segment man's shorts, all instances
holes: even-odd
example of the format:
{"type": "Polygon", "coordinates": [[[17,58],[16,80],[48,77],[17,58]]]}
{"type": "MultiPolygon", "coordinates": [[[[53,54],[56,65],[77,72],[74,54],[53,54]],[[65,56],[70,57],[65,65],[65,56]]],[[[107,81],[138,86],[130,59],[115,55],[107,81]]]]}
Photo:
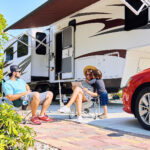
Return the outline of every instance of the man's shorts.
{"type": "MultiPolygon", "coordinates": [[[[33,98],[34,92],[32,92],[26,95],[21,97],[22,102],[24,100],[28,101],[28,103],[32,103],[31,102],[33,98]]],[[[47,92],[42,92],[44,93],[39,93],[40,95],[40,105],[41,105],[45,102],[47,94],[47,92]]]]}

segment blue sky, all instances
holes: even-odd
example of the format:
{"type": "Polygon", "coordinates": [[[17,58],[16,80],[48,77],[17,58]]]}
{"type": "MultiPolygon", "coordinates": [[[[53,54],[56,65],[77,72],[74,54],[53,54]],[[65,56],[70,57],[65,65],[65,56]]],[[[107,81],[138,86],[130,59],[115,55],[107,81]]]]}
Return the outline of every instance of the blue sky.
{"type": "MultiPolygon", "coordinates": [[[[11,25],[29,13],[47,1],[48,0],[1,0],[0,3],[0,13],[4,15],[4,17],[6,20],[8,25],[7,27],[11,25]]],[[[15,35],[15,36],[21,33],[22,32],[24,31],[22,30],[9,30],[11,31],[7,31],[11,34],[15,35]]]]}

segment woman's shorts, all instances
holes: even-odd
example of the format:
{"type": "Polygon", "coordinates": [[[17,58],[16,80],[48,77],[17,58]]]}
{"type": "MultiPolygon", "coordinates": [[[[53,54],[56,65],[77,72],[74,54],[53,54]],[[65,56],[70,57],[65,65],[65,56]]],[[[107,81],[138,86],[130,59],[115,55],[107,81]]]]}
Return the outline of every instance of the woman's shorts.
{"type": "MultiPolygon", "coordinates": [[[[33,98],[34,92],[32,92],[26,95],[21,97],[21,100],[25,100],[29,102],[30,104],[33,98]]],[[[39,93],[40,95],[40,105],[42,105],[46,99],[47,93],[48,92],[42,92],[44,93],[39,93]]]]}
{"type": "Polygon", "coordinates": [[[101,106],[104,106],[109,104],[108,94],[106,93],[102,93],[98,94],[100,95],[100,102],[101,106]]]}

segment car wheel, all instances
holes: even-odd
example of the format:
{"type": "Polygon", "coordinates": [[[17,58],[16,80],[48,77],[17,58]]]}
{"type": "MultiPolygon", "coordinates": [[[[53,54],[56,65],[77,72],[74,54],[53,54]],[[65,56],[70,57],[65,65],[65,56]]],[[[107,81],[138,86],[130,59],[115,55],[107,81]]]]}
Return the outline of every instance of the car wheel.
{"type": "Polygon", "coordinates": [[[135,110],[136,116],[138,120],[142,127],[148,130],[150,130],[150,87],[147,87],[145,88],[139,92],[139,93],[136,100],[135,110]]]}

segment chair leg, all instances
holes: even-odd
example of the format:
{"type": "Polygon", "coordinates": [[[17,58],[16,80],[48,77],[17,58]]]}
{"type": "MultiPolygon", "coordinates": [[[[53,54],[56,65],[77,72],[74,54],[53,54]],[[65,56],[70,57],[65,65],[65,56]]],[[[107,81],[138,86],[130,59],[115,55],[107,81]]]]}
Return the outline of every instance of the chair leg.
{"type": "Polygon", "coordinates": [[[23,118],[26,119],[29,115],[29,113],[30,115],[32,111],[31,111],[23,118]]]}
{"type": "Polygon", "coordinates": [[[94,114],[94,121],[97,117],[97,106],[95,101],[94,103],[94,112],[95,116],[94,114]]]}
{"type": "Polygon", "coordinates": [[[22,122],[24,124],[26,124],[26,121],[23,117],[22,122]]]}
{"type": "Polygon", "coordinates": [[[94,101],[94,104],[95,114],[94,119],[96,119],[100,114],[100,99],[98,97],[96,101],[94,101]]]}
{"type": "Polygon", "coordinates": [[[73,119],[76,115],[77,117],[76,105],[74,103],[71,108],[71,110],[69,114],[69,119],[73,119]]]}
{"type": "Polygon", "coordinates": [[[27,123],[28,119],[25,119],[33,112],[31,111],[30,111],[26,114],[25,115],[23,111],[22,114],[22,116],[24,116],[23,120],[22,118],[22,123],[25,124],[27,123]]]}
{"type": "Polygon", "coordinates": [[[100,115],[100,98],[98,98],[98,115],[100,115]]]}

